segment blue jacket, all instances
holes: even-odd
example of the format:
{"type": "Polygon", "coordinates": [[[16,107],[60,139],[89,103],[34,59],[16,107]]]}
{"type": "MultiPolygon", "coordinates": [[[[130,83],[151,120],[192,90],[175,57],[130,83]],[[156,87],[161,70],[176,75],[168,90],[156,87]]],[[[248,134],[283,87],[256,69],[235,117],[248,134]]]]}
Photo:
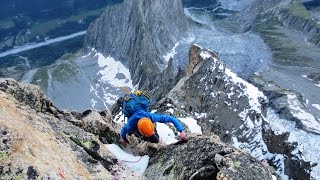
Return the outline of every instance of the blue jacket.
{"type": "Polygon", "coordinates": [[[126,140],[126,136],[128,133],[132,133],[138,130],[137,124],[140,118],[148,118],[154,123],[158,122],[165,123],[173,123],[177,130],[180,132],[184,130],[184,128],[179,121],[175,118],[171,116],[167,115],[156,114],[148,112],[142,110],[138,110],[130,117],[125,125],[121,130],[121,138],[124,140],[126,140]]]}

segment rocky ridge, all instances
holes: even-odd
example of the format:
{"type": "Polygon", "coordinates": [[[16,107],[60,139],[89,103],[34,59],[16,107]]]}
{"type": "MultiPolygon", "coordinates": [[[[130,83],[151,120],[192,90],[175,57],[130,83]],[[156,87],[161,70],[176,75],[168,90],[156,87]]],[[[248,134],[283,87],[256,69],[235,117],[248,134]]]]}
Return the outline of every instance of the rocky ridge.
{"type": "Polygon", "coordinates": [[[42,92],[37,87],[30,85],[20,84],[13,80],[0,79],[0,92],[1,136],[0,149],[1,153],[0,160],[0,179],[39,179],[43,178],[56,179],[92,179],[96,178],[109,179],[116,175],[119,177],[125,177],[133,179],[144,179],[141,175],[136,174],[127,168],[117,163],[117,159],[113,156],[93,133],[98,134],[103,133],[107,141],[112,142],[117,142],[119,138],[117,131],[111,126],[112,122],[110,114],[104,112],[88,111],[83,113],[67,112],[62,112],[54,107],[50,101],[46,99],[42,92]]]}
{"type": "MultiPolygon", "coordinates": [[[[189,63],[186,72],[186,76],[182,77],[177,84],[161,102],[166,102],[174,105],[175,109],[173,115],[181,117],[191,113],[197,118],[204,134],[207,135],[217,134],[224,142],[229,142],[248,151],[257,158],[261,160],[265,160],[277,167],[280,174],[283,173],[294,179],[298,179],[310,177],[310,169],[316,165],[306,160],[298,152],[297,145],[302,142],[294,141],[287,141],[291,132],[278,133],[273,131],[270,126],[267,113],[271,107],[283,118],[296,122],[296,127],[308,132],[318,134],[318,126],[316,118],[311,126],[308,119],[303,116],[297,116],[297,112],[306,115],[308,111],[302,101],[300,94],[290,91],[284,90],[278,87],[265,82],[261,80],[257,77],[251,81],[256,87],[238,77],[225,67],[224,62],[213,52],[193,44],[189,52],[189,63]],[[279,155],[283,156],[283,164],[279,164],[279,155]]],[[[168,112],[168,107],[164,106],[156,105],[163,112],[168,112]]]]}
{"type": "MultiPolygon", "coordinates": [[[[1,135],[0,149],[1,153],[0,162],[0,171],[1,179],[9,179],[13,178],[28,179],[50,178],[57,179],[62,178],[69,179],[93,179],[97,178],[108,179],[114,178],[121,179],[144,179],[145,177],[135,173],[117,162],[115,156],[110,153],[102,143],[119,143],[118,125],[112,121],[111,113],[107,111],[98,112],[94,110],[88,110],[82,113],[72,112],[63,112],[59,110],[40,92],[38,88],[32,85],[20,84],[13,80],[7,79],[1,79],[0,84],[0,93],[1,135]]],[[[189,173],[184,176],[185,178],[206,177],[214,177],[218,174],[217,179],[224,177],[249,177],[257,175],[256,170],[263,171],[258,175],[265,179],[271,179],[272,169],[245,153],[225,144],[216,137],[194,136],[190,136],[189,141],[184,144],[176,144],[165,147],[152,152],[152,165],[147,169],[146,177],[150,179],[148,175],[156,169],[153,168],[156,162],[171,162],[167,157],[167,149],[175,153],[177,159],[181,158],[186,155],[184,151],[192,152],[194,151],[193,155],[199,155],[199,153],[203,153],[202,157],[207,157],[208,153],[213,151],[212,155],[216,158],[209,168],[201,168],[208,158],[202,159],[195,159],[189,173]],[[251,164],[250,169],[245,166],[240,166],[244,164],[251,164]],[[200,146],[204,148],[201,152],[196,148],[200,146]],[[206,146],[199,145],[200,139],[206,146]]],[[[167,167],[162,166],[157,170],[165,176],[170,174],[167,167]]],[[[176,167],[182,167],[187,168],[188,164],[181,164],[176,167]]],[[[179,174],[171,174],[171,176],[179,177],[179,174]]]]}
{"type": "Polygon", "coordinates": [[[151,155],[151,157],[147,171],[145,173],[147,179],[176,179],[174,178],[183,179],[215,179],[219,180],[228,179],[273,179],[273,175],[274,171],[261,162],[247,154],[221,142],[218,136],[197,136],[190,136],[188,141],[182,144],[178,143],[161,149],[157,152],[151,155]]]}

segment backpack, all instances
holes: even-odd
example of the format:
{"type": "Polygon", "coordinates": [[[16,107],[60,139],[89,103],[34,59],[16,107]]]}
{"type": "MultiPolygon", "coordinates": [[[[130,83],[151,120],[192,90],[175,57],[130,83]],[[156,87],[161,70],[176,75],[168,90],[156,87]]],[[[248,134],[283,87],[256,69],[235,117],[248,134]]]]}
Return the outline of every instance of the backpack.
{"type": "Polygon", "coordinates": [[[132,114],[139,110],[143,110],[147,112],[149,111],[149,109],[150,101],[151,97],[148,92],[144,91],[137,90],[133,92],[135,93],[126,94],[123,99],[122,106],[122,108],[121,108],[124,115],[124,116],[129,118],[132,114]]]}

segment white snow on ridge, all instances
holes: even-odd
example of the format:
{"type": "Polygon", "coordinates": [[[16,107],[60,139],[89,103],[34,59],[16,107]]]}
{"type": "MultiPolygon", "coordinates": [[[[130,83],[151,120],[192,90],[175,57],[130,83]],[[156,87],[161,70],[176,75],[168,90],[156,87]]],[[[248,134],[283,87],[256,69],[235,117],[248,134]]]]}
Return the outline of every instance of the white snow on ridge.
{"type": "Polygon", "coordinates": [[[163,56],[167,63],[170,59],[171,58],[173,58],[176,53],[177,55],[176,49],[180,44],[181,43],[176,43],[170,52],[163,56]]]}
{"type": "Polygon", "coordinates": [[[204,51],[203,50],[200,54],[200,56],[204,59],[210,58],[211,56],[208,52],[204,51]]]}
{"type": "MultiPolygon", "coordinates": [[[[207,113],[199,113],[195,112],[195,115],[198,119],[203,118],[207,118],[207,113]]],[[[211,93],[210,92],[210,94],[211,94],[211,93]]]]}
{"type": "Polygon", "coordinates": [[[156,123],[156,128],[158,133],[160,137],[160,140],[167,144],[171,144],[176,142],[178,141],[175,137],[175,135],[172,129],[170,129],[168,125],[161,123],[156,123]]]}
{"type": "Polygon", "coordinates": [[[119,87],[119,88],[123,87],[127,87],[133,89],[134,89],[133,85],[132,84],[131,76],[128,68],[127,68],[119,61],[114,60],[113,58],[109,56],[105,58],[101,53],[98,53],[94,56],[98,56],[98,63],[102,70],[101,70],[96,74],[100,74],[102,76],[100,79],[100,81],[107,83],[115,87],[119,87]],[[122,79],[118,79],[117,76],[118,74],[122,74],[126,77],[122,79]]]}
{"type": "Polygon", "coordinates": [[[288,142],[298,142],[298,144],[296,148],[293,152],[293,154],[297,155],[297,156],[302,158],[303,160],[308,162],[309,161],[313,163],[318,163],[318,165],[312,168],[311,171],[311,176],[316,179],[318,179],[320,174],[320,156],[318,156],[320,148],[320,135],[317,135],[305,132],[306,131],[296,128],[295,122],[282,119],[275,113],[276,112],[268,108],[267,115],[267,120],[269,123],[269,125],[273,131],[277,134],[282,134],[286,132],[290,132],[290,134],[288,138],[288,142]]]}
{"type": "Polygon", "coordinates": [[[135,156],[124,151],[117,145],[115,144],[107,144],[106,146],[116,157],[120,162],[121,163],[123,163],[128,167],[134,171],[139,172],[137,173],[143,174],[147,168],[150,157],[146,155],[141,157],[142,156],[135,156]],[[130,162],[125,162],[128,161],[130,162]]]}
{"type": "Polygon", "coordinates": [[[318,104],[312,104],[312,106],[318,109],[319,111],[320,109],[320,105],[318,104]]]}
{"type": "Polygon", "coordinates": [[[185,117],[187,118],[177,118],[189,127],[187,128],[193,133],[202,134],[202,131],[200,126],[198,125],[197,120],[194,119],[189,117],[185,117]]]}
{"type": "Polygon", "coordinates": [[[251,135],[253,130],[254,131],[255,131],[254,137],[252,138],[251,142],[239,142],[237,137],[232,137],[233,144],[234,146],[246,151],[251,155],[261,161],[264,160],[273,160],[273,162],[276,162],[277,169],[277,173],[280,175],[283,180],[289,180],[288,176],[284,174],[284,159],[283,155],[270,153],[263,139],[262,134],[262,130],[261,125],[262,127],[262,121],[259,121],[259,122],[255,124],[253,128],[245,130],[242,136],[251,135]]]}
{"type": "Polygon", "coordinates": [[[295,94],[289,94],[287,95],[288,99],[289,107],[294,117],[298,118],[307,130],[314,131],[312,132],[320,133],[320,124],[314,116],[310,113],[309,113],[302,109],[302,106],[297,97],[295,94]]]}
{"type": "Polygon", "coordinates": [[[174,109],[170,108],[167,110],[165,111],[168,112],[172,114],[174,114],[174,109]]]}
{"type": "Polygon", "coordinates": [[[241,83],[246,87],[243,90],[245,94],[249,99],[249,103],[251,107],[251,109],[256,111],[257,113],[261,113],[261,109],[260,108],[261,106],[259,100],[260,98],[266,99],[266,98],[262,92],[256,87],[239,77],[229,69],[227,68],[225,68],[225,72],[228,77],[231,77],[228,79],[238,85],[241,83]]]}

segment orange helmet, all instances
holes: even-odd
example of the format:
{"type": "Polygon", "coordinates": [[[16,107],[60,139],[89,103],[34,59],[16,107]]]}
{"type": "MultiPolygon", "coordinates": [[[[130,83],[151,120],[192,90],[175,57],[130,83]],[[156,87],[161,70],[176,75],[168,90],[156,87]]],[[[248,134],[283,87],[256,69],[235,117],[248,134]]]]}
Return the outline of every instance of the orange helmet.
{"type": "Polygon", "coordinates": [[[154,135],[154,125],[152,121],[148,118],[141,118],[138,122],[138,129],[141,134],[146,137],[152,137],[150,136],[154,135]]]}

